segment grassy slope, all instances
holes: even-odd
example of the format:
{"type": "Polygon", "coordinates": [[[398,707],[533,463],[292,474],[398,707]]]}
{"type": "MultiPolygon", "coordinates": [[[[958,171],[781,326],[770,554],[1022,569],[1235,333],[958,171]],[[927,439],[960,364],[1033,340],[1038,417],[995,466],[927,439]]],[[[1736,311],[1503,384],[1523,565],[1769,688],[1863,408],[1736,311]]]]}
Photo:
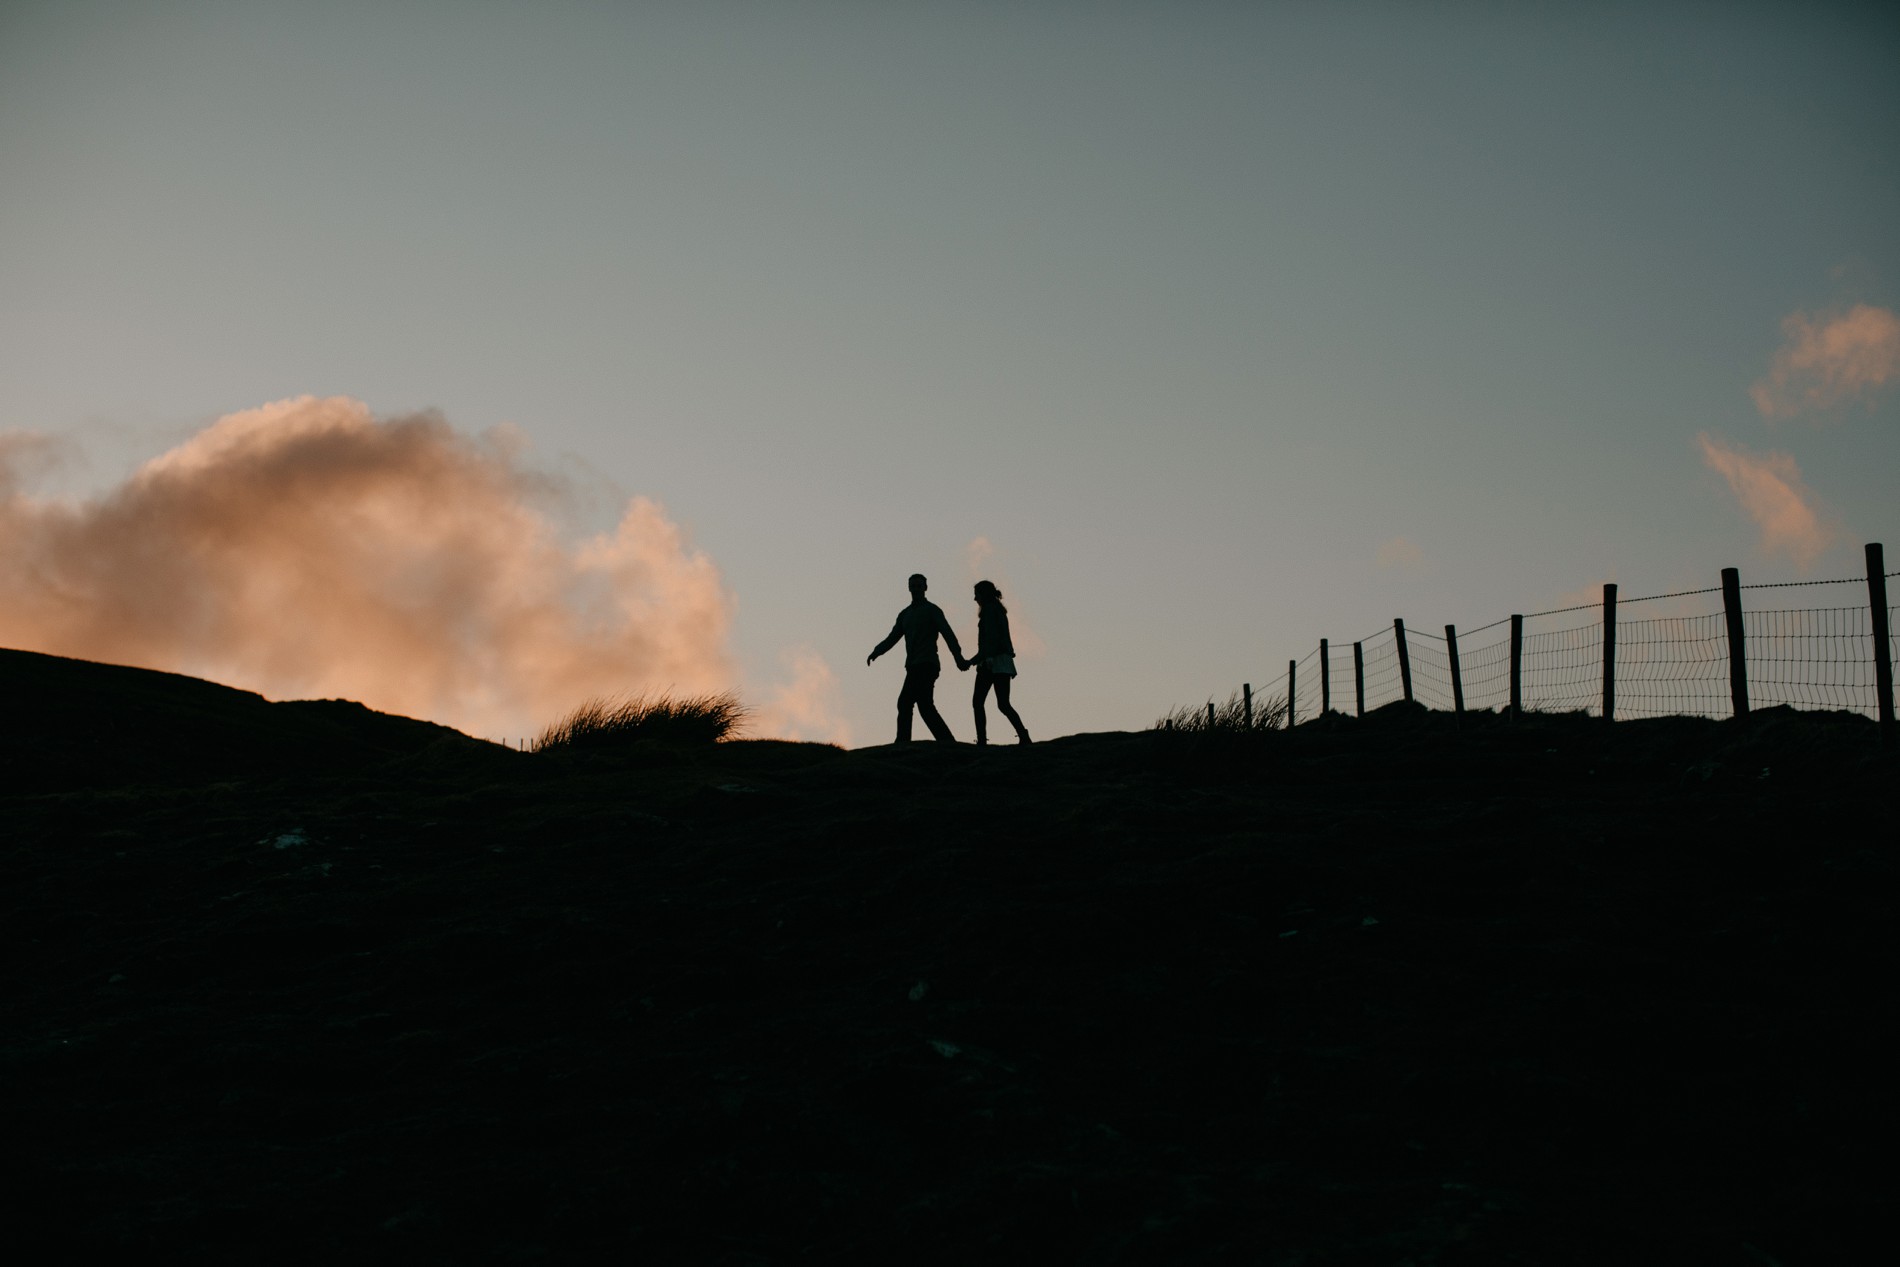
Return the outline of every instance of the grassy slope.
{"type": "Polygon", "coordinates": [[[385,1261],[636,1249],[703,1262],[829,1261],[850,1250],[928,1260],[1376,1262],[1839,1261],[1877,1193],[1848,1146],[1885,1137],[1866,1114],[1886,1075],[1866,1009],[1884,995],[1890,859],[1860,828],[1893,774],[1864,723],[1769,716],[1746,727],[1684,721],[1604,727],[1576,719],[1451,724],[1399,710],[1267,736],[1082,735],[1022,750],[838,750],[770,742],[561,760],[477,747],[244,778],[46,793],[16,785],[5,800],[5,1125],[26,1229],[153,1255],[255,1261],[258,1255],[385,1261]]]}

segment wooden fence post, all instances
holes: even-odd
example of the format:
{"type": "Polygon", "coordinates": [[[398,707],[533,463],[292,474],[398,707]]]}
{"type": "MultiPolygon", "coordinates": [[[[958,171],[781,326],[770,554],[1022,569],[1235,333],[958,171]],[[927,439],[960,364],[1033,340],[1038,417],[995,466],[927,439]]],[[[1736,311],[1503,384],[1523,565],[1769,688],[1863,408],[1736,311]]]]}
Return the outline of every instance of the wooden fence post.
{"type": "Polygon", "coordinates": [[[1288,677],[1286,727],[1290,730],[1296,723],[1295,706],[1296,671],[1297,664],[1295,660],[1290,659],[1288,677]]]}
{"type": "Polygon", "coordinates": [[[1325,716],[1330,710],[1330,676],[1329,647],[1327,639],[1320,639],[1319,652],[1322,699],[1321,716],[1325,716]]]}
{"type": "Polygon", "coordinates": [[[1614,676],[1616,637],[1616,605],[1618,588],[1615,583],[1605,583],[1603,587],[1603,654],[1602,713],[1606,721],[1613,720],[1615,707],[1614,676]]]}
{"type": "Polygon", "coordinates": [[[1448,651],[1448,656],[1455,714],[1461,718],[1465,710],[1461,673],[1455,626],[1448,624],[1445,628],[1448,651]]]}
{"type": "Polygon", "coordinates": [[[1247,729],[1251,730],[1253,726],[1253,706],[1250,684],[1243,684],[1244,717],[1247,729]]]}
{"type": "Polygon", "coordinates": [[[1365,710],[1365,700],[1363,662],[1363,644],[1356,641],[1353,645],[1356,701],[1356,715],[1363,717],[1365,710]]]}
{"type": "Polygon", "coordinates": [[[1521,682],[1522,678],[1523,618],[1522,614],[1512,614],[1511,620],[1509,691],[1509,715],[1514,720],[1521,714],[1522,704],[1521,682]]]}
{"type": "Polygon", "coordinates": [[[1211,733],[1215,727],[1215,704],[1210,700],[1207,705],[1207,728],[1211,733]]]}
{"type": "Polygon", "coordinates": [[[1407,642],[1402,619],[1395,619],[1394,627],[1401,677],[1403,697],[1406,702],[1414,702],[1413,689],[1407,642]]]}
{"type": "Polygon", "coordinates": [[[1721,573],[1722,586],[1729,654],[1732,704],[1734,717],[1744,717],[1750,712],[1749,705],[1743,622],[1738,568],[1724,568],[1721,573]]]}
{"type": "Polygon", "coordinates": [[[1868,543],[1865,548],[1875,659],[1877,709],[1882,742],[1892,743],[1895,725],[1895,713],[1889,612],[1885,581],[1883,547],[1881,543],[1868,543]]]}

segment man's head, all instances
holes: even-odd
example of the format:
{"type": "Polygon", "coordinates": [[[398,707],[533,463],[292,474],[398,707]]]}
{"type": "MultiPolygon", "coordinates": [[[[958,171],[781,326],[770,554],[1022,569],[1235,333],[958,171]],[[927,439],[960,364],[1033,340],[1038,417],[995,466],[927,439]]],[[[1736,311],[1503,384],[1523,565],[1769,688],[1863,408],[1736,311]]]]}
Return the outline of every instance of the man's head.
{"type": "Polygon", "coordinates": [[[927,578],[922,574],[912,574],[908,580],[909,591],[915,598],[921,598],[927,592],[927,578]]]}

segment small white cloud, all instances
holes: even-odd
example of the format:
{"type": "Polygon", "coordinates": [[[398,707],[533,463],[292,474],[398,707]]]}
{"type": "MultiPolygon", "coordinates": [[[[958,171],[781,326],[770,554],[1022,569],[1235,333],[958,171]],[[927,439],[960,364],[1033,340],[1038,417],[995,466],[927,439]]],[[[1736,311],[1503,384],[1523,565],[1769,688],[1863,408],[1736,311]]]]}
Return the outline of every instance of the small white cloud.
{"type": "Polygon", "coordinates": [[[63,439],[32,432],[0,432],[0,497],[7,497],[63,465],[71,457],[71,445],[63,439]]]}
{"type": "Polygon", "coordinates": [[[1613,574],[1602,579],[1567,591],[1558,595],[1549,602],[1548,606],[1554,609],[1560,609],[1602,603],[1604,584],[1615,579],[1613,574]]]}
{"type": "Polygon", "coordinates": [[[982,574],[984,568],[995,553],[994,547],[986,536],[979,535],[969,542],[964,551],[966,571],[966,581],[971,583],[984,578],[982,574]]]}
{"type": "Polygon", "coordinates": [[[755,712],[748,729],[762,737],[849,745],[851,737],[850,725],[840,716],[840,701],[837,677],[820,653],[806,645],[781,651],[779,661],[788,679],[773,686],[755,712]]]}
{"type": "Polygon", "coordinates": [[[1375,562],[1380,568],[1409,570],[1420,566],[1424,559],[1424,553],[1416,543],[1403,536],[1396,536],[1378,545],[1375,554],[1375,562]]]}

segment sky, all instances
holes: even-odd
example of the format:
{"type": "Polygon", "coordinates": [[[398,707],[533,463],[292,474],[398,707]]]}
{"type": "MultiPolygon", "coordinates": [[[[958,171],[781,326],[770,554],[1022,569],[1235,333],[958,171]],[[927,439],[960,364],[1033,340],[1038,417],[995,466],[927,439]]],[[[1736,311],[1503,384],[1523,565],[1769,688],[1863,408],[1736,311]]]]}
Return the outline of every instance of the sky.
{"type": "MultiPolygon", "coordinates": [[[[1289,658],[1388,624],[1473,626],[1617,584],[1625,597],[1711,584],[1725,565],[1752,581],[1858,575],[1866,540],[1900,546],[1900,18],[1881,5],[682,3],[0,3],[0,644],[196,673],[281,698],[339,694],[497,737],[529,735],[590,692],[738,689],[763,733],[864,745],[889,740],[901,659],[865,664],[920,571],[965,641],[975,641],[974,580],[1003,588],[1020,650],[1015,702],[1036,737],[1147,726],[1168,709],[1278,678],[1289,658]]],[[[969,739],[968,678],[948,669],[938,695],[954,731],[969,739]]]]}

